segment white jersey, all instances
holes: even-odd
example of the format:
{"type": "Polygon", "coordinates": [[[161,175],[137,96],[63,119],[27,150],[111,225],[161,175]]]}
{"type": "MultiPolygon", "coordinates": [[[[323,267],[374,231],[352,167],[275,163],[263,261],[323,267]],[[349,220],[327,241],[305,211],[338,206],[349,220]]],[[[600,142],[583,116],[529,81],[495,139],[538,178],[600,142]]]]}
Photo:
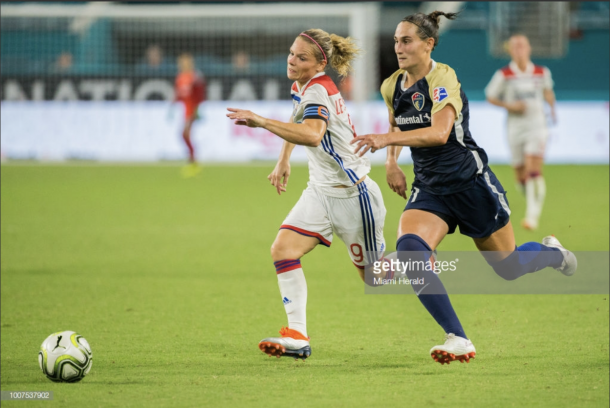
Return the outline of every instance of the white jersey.
{"type": "Polygon", "coordinates": [[[293,123],[300,123],[305,119],[315,118],[326,121],[327,129],[319,147],[310,147],[306,146],[309,163],[310,183],[320,186],[353,185],[360,179],[370,172],[370,160],[365,157],[358,157],[354,152],[356,146],[348,144],[356,135],[342,97],[332,79],[323,72],[316,75],[301,88],[296,81],[293,85],[291,91],[294,106],[293,113],[293,123]]]}
{"type": "Polygon", "coordinates": [[[553,90],[553,82],[549,69],[545,67],[535,65],[530,62],[523,73],[518,67],[516,63],[511,61],[509,65],[497,71],[492,78],[485,90],[486,97],[497,98],[509,103],[521,100],[526,103],[526,110],[524,114],[508,114],[508,123],[509,132],[536,128],[546,128],[546,122],[544,110],[544,90],[553,90]]]}

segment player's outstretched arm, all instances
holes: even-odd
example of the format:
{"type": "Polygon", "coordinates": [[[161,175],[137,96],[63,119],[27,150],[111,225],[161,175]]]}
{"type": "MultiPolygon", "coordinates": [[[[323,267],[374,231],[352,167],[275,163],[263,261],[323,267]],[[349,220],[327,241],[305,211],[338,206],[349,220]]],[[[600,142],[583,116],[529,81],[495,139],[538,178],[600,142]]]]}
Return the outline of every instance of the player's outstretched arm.
{"type": "Polygon", "coordinates": [[[487,101],[493,105],[504,108],[510,113],[517,114],[524,114],[527,107],[524,101],[520,101],[520,100],[509,103],[502,100],[498,98],[491,97],[487,97],[487,101]]]}
{"type": "Polygon", "coordinates": [[[273,185],[276,189],[279,196],[282,192],[286,192],[286,189],[288,182],[291,170],[289,161],[292,151],[296,145],[286,141],[284,141],[277,164],[272,172],[268,177],[272,186],[273,185]]]}
{"type": "Polygon", "coordinates": [[[359,152],[360,157],[370,150],[373,153],[378,150],[390,145],[416,147],[431,147],[444,145],[447,141],[453,127],[456,116],[456,111],[452,105],[446,105],[444,108],[432,115],[430,127],[417,129],[410,131],[401,131],[384,134],[370,134],[356,137],[349,143],[356,144],[355,154],[359,152]]]}
{"type": "Polygon", "coordinates": [[[251,127],[261,127],[273,133],[282,138],[286,141],[295,144],[316,147],[320,144],[326,130],[326,121],[315,119],[306,119],[301,123],[287,123],[262,117],[248,110],[244,110],[232,108],[227,108],[229,112],[226,116],[234,120],[236,125],[241,125],[251,127]]]}

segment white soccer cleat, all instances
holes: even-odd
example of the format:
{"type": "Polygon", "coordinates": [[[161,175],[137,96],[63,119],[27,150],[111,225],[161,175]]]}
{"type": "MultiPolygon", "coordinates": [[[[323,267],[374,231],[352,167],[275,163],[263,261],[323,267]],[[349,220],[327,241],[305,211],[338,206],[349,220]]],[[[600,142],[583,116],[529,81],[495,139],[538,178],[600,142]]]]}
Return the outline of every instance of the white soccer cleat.
{"type": "Polygon", "coordinates": [[[444,364],[450,364],[451,361],[459,361],[468,363],[470,359],[474,359],[476,354],[476,349],[470,340],[457,336],[452,333],[446,334],[446,339],[445,344],[433,347],[430,351],[432,358],[437,362],[444,364]]]}
{"type": "Polygon", "coordinates": [[[299,332],[295,330],[283,327],[280,331],[281,337],[276,337],[266,338],[259,342],[259,349],[270,356],[275,356],[279,358],[283,356],[290,357],[297,359],[305,359],[311,355],[311,349],[309,343],[309,338],[305,337],[299,332]]]}
{"type": "Polygon", "coordinates": [[[570,251],[563,247],[559,241],[553,234],[542,239],[542,244],[549,247],[558,248],[561,252],[563,256],[563,261],[560,267],[554,269],[559,271],[563,274],[567,276],[572,276],[575,272],[577,268],[577,260],[575,255],[570,251]]]}

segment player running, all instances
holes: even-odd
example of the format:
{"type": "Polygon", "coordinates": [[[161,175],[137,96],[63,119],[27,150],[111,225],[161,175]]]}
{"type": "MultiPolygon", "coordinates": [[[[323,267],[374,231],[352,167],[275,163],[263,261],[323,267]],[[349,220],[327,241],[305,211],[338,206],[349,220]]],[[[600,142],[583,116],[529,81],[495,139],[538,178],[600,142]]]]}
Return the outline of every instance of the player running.
{"type": "Polygon", "coordinates": [[[175,102],[180,100],[184,105],[185,118],[182,136],[189,151],[189,165],[183,168],[183,175],[186,177],[191,177],[199,173],[201,169],[196,163],[195,152],[191,139],[191,129],[194,122],[199,119],[198,112],[199,104],[205,100],[205,80],[203,76],[200,72],[196,71],[193,58],[190,54],[183,54],[178,57],[178,63],[179,73],[175,80],[175,102]]]}
{"type": "Polygon", "coordinates": [[[351,70],[351,62],[359,51],[351,39],[328,33],[319,29],[310,29],[299,34],[290,48],[287,70],[288,78],[295,81],[291,89],[294,108],[289,124],[265,118],[246,110],[229,108],[228,117],[235,120],[235,124],[264,128],[284,139],[283,145],[277,165],[268,178],[279,194],[285,192],[290,174],[289,158],[295,145],[304,145],[308,156],[310,180],[299,200],[282,224],[271,249],[271,254],[276,270],[281,296],[288,319],[288,328],[282,328],[280,337],[265,338],[259,344],[259,348],[268,355],[283,356],[306,359],[311,353],[306,323],[307,286],[300,259],[319,244],[330,247],[334,232],[348,247],[349,255],[364,281],[364,267],[374,260],[366,258],[383,254],[385,246],[383,229],[386,212],[381,192],[377,184],[367,176],[371,167],[368,158],[356,156],[349,143],[356,135],[343,99],[332,79],[323,72],[328,64],[343,77],[351,70]]]}
{"type": "MultiPolygon", "coordinates": [[[[554,236],[545,237],[541,243],[529,242],[517,247],[509,218],[510,212],[504,189],[487,164],[487,154],[474,141],[469,130],[469,112],[468,101],[453,70],[447,65],[435,62],[430,55],[437,44],[440,16],[453,20],[457,14],[436,11],[428,15],[417,13],[404,18],[398,25],[395,34],[395,49],[400,69],[382,83],[381,92],[389,110],[390,132],[386,134],[358,136],[353,140],[360,155],[389,146],[386,165],[388,185],[406,200],[406,179],[396,160],[403,146],[409,146],[414,164],[415,178],[407,205],[401,217],[398,232],[397,251],[417,251],[408,253],[425,262],[447,234],[453,233],[458,225],[462,234],[472,237],[478,249],[500,277],[510,280],[550,266],[569,276],[575,272],[577,264],[574,254],[564,248],[554,236]]],[[[475,356],[476,350],[464,331],[440,279],[430,271],[420,271],[412,269],[405,270],[410,279],[424,278],[425,285],[412,285],[420,301],[446,333],[446,342],[431,349],[433,359],[444,364],[454,360],[467,361],[475,356]]]]}
{"type": "Polygon", "coordinates": [[[508,50],[512,60],[509,64],[496,72],[485,90],[487,100],[494,105],[502,107],[508,111],[507,130],[512,159],[519,190],[526,195],[526,215],[521,224],[525,229],[534,230],[538,229],[538,224],[546,192],[545,182],[542,173],[543,159],[548,132],[544,110],[544,100],[549,104],[552,121],[556,123],[555,106],[555,96],[553,90],[553,82],[549,69],[542,66],[534,65],[530,59],[531,49],[528,38],[523,35],[513,35],[508,41],[508,50]]]}

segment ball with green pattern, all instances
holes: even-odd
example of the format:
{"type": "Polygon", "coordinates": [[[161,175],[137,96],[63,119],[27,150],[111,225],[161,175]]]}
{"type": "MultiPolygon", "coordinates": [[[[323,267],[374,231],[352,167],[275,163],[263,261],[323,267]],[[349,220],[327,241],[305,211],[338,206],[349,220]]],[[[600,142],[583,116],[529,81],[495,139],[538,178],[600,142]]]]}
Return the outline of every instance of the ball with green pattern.
{"type": "Polygon", "coordinates": [[[89,373],[92,365],[92,351],[90,346],[86,339],[80,335],[72,331],[64,331],[51,334],[42,344],[38,358],[40,367],[46,377],[55,382],[75,382],[79,381],[89,373]]]}

